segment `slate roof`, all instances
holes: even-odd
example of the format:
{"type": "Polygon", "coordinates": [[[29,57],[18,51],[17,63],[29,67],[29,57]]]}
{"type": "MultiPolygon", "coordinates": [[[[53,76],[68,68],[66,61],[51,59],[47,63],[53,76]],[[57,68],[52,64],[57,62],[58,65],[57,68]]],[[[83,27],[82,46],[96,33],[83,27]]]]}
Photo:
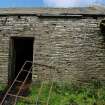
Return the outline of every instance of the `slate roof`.
{"type": "Polygon", "coordinates": [[[71,8],[1,8],[0,11],[0,15],[9,14],[9,15],[14,14],[23,14],[36,15],[34,14],[39,15],[44,15],[42,14],[46,15],[50,15],[48,14],[53,15],[68,14],[74,14],[72,15],[83,14],[88,14],[92,15],[90,14],[97,15],[95,14],[101,15],[99,14],[105,15],[105,6],[93,6],[89,7],[85,7],[71,8]]]}

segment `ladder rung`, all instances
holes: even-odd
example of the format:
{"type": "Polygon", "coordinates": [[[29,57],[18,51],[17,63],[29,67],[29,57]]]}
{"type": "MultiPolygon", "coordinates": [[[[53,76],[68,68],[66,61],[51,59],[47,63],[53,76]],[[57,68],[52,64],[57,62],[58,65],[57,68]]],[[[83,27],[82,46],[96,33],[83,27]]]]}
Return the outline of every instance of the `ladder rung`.
{"type": "Polygon", "coordinates": [[[22,71],[33,73],[32,72],[25,70],[22,71]]]}
{"type": "Polygon", "coordinates": [[[15,82],[17,82],[22,83],[23,81],[16,80],[15,82]]]}

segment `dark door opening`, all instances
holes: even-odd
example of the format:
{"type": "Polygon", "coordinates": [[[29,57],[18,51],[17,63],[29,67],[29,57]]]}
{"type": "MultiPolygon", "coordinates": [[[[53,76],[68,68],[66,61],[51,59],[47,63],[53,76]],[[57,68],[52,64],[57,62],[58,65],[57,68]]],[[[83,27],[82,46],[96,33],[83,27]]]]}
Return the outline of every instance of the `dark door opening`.
{"type": "MultiPolygon", "coordinates": [[[[9,68],[11,68],[10,72],[11,70],[10,74],[11,72],[10,76],[9,81],[13,81],[14,80],[21,69],[21,68],[25,61],[33,61],[33,43],[34,39],[33,38],[25,37],[12,37],[11,39],[11,43],[12,47],[10,48],[12,48],[11,53],[11,67],[9,68]]],[[[18,80],[23,81],[25,78],[27,74],[27,72],[23,72],[19,77],[18,80]]],[[[26,70],[30,70],[28,69],[32,66],[29,64],[27,65],[26,65],[24,69],[26,70]]],[[[32,79],[32,74],[30,74],[27,81],[31,81],[32,79]]]]}

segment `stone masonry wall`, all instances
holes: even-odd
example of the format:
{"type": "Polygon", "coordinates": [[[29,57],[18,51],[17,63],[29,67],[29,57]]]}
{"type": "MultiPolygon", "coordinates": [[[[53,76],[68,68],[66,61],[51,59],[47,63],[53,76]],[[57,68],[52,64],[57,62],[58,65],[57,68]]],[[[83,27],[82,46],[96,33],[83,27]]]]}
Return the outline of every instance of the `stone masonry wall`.
{"type": "MultiPolygon", "coordinates": [[[[51,70],[53,73],[55,69],[55,79],[63,81],[85,81],[93,79],[98,79],[105,80],[105,44],[104,39],[100,32],[99,23],[100,25],[101,18],[96,19],[90,18],[78,19],[74,18],[70,19],[60,19],[53,18],[49,19],[47,18],[43,18],[45,19],[40,19],[39,26],[41,28],[38,28],[40,33],[35,42],[36,48],[35,55],[35,61],[40,64],[49,66],[50,67],[37,66],[36,70],[37,70],[43,74],[46,73],[47,77],[50,76],[46,70],[51,67],[54,67],[52,71],[52,68],[51,70]]],[[[39,74],[38,78],[39,76],[44,77],[39,73],[37,74],[39,74]]]]}
{"type": "Polygon", "coordinates": [[[38,79],[42,80],[43,79],[49,79],[52,77],[51,73],[53,73],[55,78],[55,80],[70,81],[85,81],[93,79],[100,79],[105,80],[105,44],[103,35],[101,35],[99,27],[99,23],[104,18],[100,18],[94,19],[91,17],[81,18],[79,19],[75,17],[69,18],[46,18],[39,18],[35,16],[1,16],[0,19],[0,82],[2,82],[7,83],[8,79],[8,76],[11,71],[9,71],[9,63],[11,62],[9,59],[10,53],[9,55],[10,47],[10,39],[12,36],[25,37],[34,37],[34,45],[33,50],[34,48],[33,60],[34,64],[33,71],[33,82],[38,79]]]}
{"type": "Polygon", "coordinates": [[[12,36],[25,37],[35,37],[33,36],[37,35],[37,33],[36,28],[38,23],[37,18],[38,17],[31,16],[33,17],[29,16],[20,16],[22,17],[16,16],[1,16],[0,19],[0,82],[7,83],[8,81],[8,74],[9,76],[11,72],[9,68],[9,64],[11,63],[10,58],[10,39],[12,36]]]}

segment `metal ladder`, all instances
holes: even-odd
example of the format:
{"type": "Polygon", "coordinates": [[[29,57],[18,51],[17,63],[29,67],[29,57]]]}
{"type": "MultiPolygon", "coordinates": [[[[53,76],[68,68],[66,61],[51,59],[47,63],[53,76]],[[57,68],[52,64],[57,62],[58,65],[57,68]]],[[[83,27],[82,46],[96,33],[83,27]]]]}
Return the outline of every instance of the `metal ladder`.
{"type": "Polygon", "coordinates": [[[16,77],[7,91],[4,96],[0,104],[1,105],[5,105],[5,103],[8,97],[10,97],[14,98],[12,105],[16,105],[18,98],[26,99],[24,98],[26,97],[24,97],[21,95],[20,95],[25,84],[29,76],[32,72],[32,68],[33,64],[32,61],[25,61],[22,67],[16,77]],[[16,83],[20,83],[20,88],[16,90],[18,91],[14,94],[13,95],[12,90],[14,86],[16,83]],[[23,81],[21,81],[19,80],[19,76],[23,75],[21,74],[23,73],[27,73],[23,81]],[[28,65],[28,66],[31,65],[29,69],[28,67],[28,70],[24,68],[28,65]]]}

